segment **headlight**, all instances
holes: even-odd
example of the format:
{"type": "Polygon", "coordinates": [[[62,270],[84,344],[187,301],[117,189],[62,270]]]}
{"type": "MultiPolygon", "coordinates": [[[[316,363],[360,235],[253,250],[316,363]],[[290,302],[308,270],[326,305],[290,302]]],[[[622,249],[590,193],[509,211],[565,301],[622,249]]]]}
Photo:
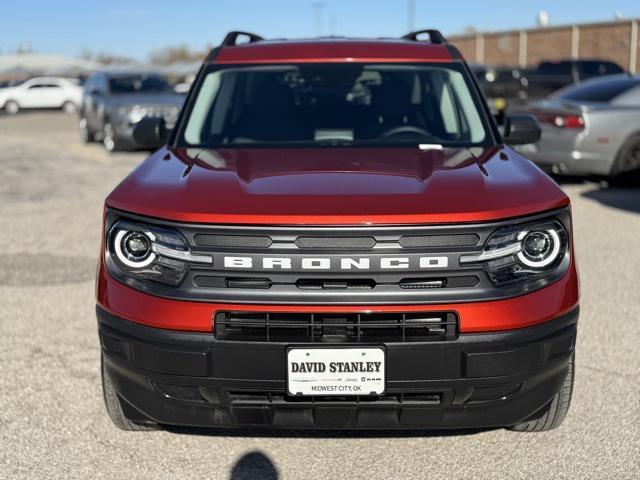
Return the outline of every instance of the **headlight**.
{"type": "Polygon", "coordinates": [[[190,264],[212,264],[213,260],[210,255],[195,255],[190,252],[187,242],[178,231],[128,221],[120,220],[115,223],[109,232],[107,244],[108,264],[111,269],[112,273],[134,279],[149,280],[174,286],[179,285],[188,271],[190,264]]]}
{"type": "Polygon", "coordinates": [[[538,223],[527,224],[505,228],[495,231],[486,242],[483,251],[478,254],[460,256],[460,263],[464,265],[478,263],[482,264],[493,283],[499,285],[545,277],[556,271],[568,254],[568,236],[562,224],[555,219],[538,223]]]}

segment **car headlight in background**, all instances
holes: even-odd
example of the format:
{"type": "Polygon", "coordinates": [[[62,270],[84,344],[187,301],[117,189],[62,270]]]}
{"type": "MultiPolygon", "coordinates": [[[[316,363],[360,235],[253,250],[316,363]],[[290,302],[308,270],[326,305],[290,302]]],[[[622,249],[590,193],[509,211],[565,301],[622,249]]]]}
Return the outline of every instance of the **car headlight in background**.
{"type": "Polygon", "coordinates": [[[194,263],[203,264],[212,264],[213,260],[211,256],[205,255],[195,255],[190,252],[186,240],[177,231],[125,220],[119,220],[110,229],[107,240],[107,254],[111,262],[107,262],[112,273],[133,279],[149,280],[173,286],[179,285],[188,271],[190,264],[194,263]]]}
{"type": "Polygon", "coordinates": [[[497,285],[502,285],[520,281],[538,279],[549,275],[554,272],[568,253],[568,236],[562,224],[557,219],[535,223],[503,228],[494,232],[486,242],[481,253],[461,256],[460,261],[461,265],[482,264],[493,283],[497,285]]]}

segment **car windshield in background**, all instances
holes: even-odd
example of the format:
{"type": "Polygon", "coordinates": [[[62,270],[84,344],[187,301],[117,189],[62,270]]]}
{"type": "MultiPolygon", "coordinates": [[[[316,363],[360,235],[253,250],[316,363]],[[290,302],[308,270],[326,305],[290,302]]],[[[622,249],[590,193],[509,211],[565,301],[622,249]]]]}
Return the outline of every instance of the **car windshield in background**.
{"type": "Polygon", "coordinates": [[[162,77],[158,75],[141,74],[139,75],[117,76],[109,78],[109,86],[110,92],[115,94],[136,93],[156,93],[170,91],[171,87],[167,81],[162,77]]]}
{"type": "Polygon", "coordinates": [[[630,77],[616,79],[612,78],[588,82],[564,89],[551,97],[554,98],[571,101],[603,103],[609,102],[626,92],[630,89],[640,85],[639,80],[630,77]]]}
{"type": "Polygon", "coordinates": [[[408,144],[429,143],[450,146],[473,146],[488,141],[487,127],[460,67],[455,65],[327,64],[299,64],[210,69],[201,84],[180,140],[190,146],[210,147],[274,145],[278,144],[331,146],[372,144],[408,144]]]}

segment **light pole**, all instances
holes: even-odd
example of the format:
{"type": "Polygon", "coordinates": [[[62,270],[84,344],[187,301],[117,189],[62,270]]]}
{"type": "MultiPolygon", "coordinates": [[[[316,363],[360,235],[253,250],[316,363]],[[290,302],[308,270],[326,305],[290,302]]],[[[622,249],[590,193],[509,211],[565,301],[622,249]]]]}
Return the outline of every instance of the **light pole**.
{"type": "Polygon", "coordinates": [[[311,4],[314,11],[316,35],[317,36],[322,36],[322,11],[325,5],[323,1],[318,1],[311,4]]]}
{"type": "Polygon", "coordinates": [[[415,0],[407,0],[407,28],[409,32],[414,31],[415,29],[415,0]]]}

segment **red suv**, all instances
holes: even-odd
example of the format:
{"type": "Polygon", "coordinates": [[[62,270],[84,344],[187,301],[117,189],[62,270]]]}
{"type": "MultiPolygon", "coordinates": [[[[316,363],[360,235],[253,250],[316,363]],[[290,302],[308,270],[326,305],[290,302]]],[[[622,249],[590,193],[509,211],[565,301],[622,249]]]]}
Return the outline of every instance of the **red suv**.
{"type": "Polygon", "coordinates": [[[162,119],[144,118],[133,133],[140,146],[160,148],[140,165],[105,200],[103,246],[97,279],[97,313],[102,356],[103,389],[108,414],[119,428],[137,430],[167,425],[290,428],[372,429],[484,427],[505,426],[518,430],[547,430],[560,425],[568,410],[572,392],[578,304],[578,289],[569,200],[550,178],[507,145],[537,142],[541,131],[531,116],[509,116],[501,136],[471,72],[458,51],[433,29],[394,39],[327,39],[267,41],[253,34],[233,32],[205,59],[173,131],[167,131],[162,119]]]}

